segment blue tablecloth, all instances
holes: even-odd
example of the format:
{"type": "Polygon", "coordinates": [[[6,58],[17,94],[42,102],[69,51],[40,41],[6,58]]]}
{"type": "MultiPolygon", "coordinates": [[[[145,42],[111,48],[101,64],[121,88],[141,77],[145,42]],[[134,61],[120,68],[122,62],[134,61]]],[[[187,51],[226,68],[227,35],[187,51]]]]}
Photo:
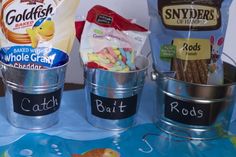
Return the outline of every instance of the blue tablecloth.
{"type": "MultiPolygon", "coordinates": [[[[84,90],[76,90],[64,92],[61,104],[60,113],[60,120],[58,124],[50,128],[38,131],[27,130],[16,128],[10,125],[6,119],[5,104],[4,96],[0,98],[0,157],[25,157],[54,157],[58,156],[69,157],[86,157],[95,150],[103,150],[106,148],[110,148],[115,152],[119,152],[121,157],[154,157],[158,156],[163,157],[171,157],[175,156],[188,157],[203,157],[207,156],[222,157],[236,157],[236,137],[232,135],[213,140],[203,141],[187,140],[171,136],[159,130],[152,122],[152,120],[155,116],[154,106],[156,101],[155,90],[156,85],[152,82],[145,83],[145,85],[137,118],[137,124],[133,127],[125,131],[110,131],[96,128],[92,126],[86,121],[85,114],[85,107],[86,107],[84,90]]],[[[234,125],[234,121],[236,118],[235,111],[234,113],[230,131],[236,134],[236,125],[234,125]]],[[[106,156],[109,157],[116,157],[114,156],[106,156]]]]}

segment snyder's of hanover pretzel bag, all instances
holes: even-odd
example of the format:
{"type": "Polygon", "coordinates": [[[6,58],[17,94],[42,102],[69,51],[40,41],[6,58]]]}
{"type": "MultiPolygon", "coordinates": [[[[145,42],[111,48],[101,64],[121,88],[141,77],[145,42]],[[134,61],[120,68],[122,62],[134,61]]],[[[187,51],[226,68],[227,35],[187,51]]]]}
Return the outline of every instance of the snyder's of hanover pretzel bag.
{"type": "Polygon", "coordinates": [[[150,27],[151,32],[150,38],[151,46],[155,69],[163,73],[167,72],[172,77],[186,82],[204,84],[223,84],[223,63],[221,59],[224,41],[228,20],[229,7],[231,3],[231,0],[186,0],[148,0],[149,10],[149,14],[151,18],[150,27]]]}
{"type": "Polygon", "coordinates": [[[0,49],[1,62],[20,68],[40,69],[49,68],[61,65],[68,61],[68,54],[71,50],[75,36],[74,23],[74,19],[77,6],[78,6],[79,0],[72,0],[68,1],[64,0],[0,0],[0,7],[1,11],[0,18],[0,25],[1,29],[0,34],[0,43],[1,51],[0,49]]]}

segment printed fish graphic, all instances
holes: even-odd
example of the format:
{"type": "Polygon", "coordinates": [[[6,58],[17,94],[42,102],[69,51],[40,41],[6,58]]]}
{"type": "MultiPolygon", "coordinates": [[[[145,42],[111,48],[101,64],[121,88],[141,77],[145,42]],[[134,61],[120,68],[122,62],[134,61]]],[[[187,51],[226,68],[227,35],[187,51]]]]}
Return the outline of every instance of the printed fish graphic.
{"type": "Polygon", "coordinates": [[[108,148],[102,148],[100,149],[94,149],[87,152],[81,155],[77,154],[73,154],[72,157],[120,157],[120,154],[118,152],[108,148]]]}
{"type": "Polygon", "coordinates": [[[48,41],[52,39],[54,35],[55,29],[54,23],[51,19],[47,19],[43,18],[41,19],[39,19],[34,25],[32,29],[30,28],[29,27],[26,31],[30,37],[31,41],[31,46],[34,48],[36,48],[40,40],[41,41],[48,41]]]}

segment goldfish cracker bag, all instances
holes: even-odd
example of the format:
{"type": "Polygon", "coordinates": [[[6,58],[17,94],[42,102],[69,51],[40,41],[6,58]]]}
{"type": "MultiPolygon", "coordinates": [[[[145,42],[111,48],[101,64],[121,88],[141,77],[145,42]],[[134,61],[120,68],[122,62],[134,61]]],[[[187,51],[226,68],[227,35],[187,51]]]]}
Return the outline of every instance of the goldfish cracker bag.
{"type": "Polygon", "coordinates": [[[149,10],[149,14],[151,18],[150,27],[151,32],[150,40],[154,63],[154,67],[159,71],[164,73],[173,74],[170,76],[186,82],[204,84],[223,84],[223,63],[221,58],[226,30],[228,22],[228,16],[231,0],[206,0],[202,1],[196,0],[148,0],[149,10]]]}
{"type": "Polygon", "coordinates": [[[0,25],[1,29],[0,34],[0,43],[1,51],[0,49],[1,62],[20,68],[41,69],[55,67],[64,64],[68,61],[68,54],[71,50],[75,36],[74,23],[75,12],[79,2],[79,0],[70,0],[70,2],[63,0],[1,0],[0,5],[1,13],[0,20],[0,25]]]}
{"type": "Polygon", "coordinates": [[[80,54],[85,65],[90,68],[99,68],[112,71],[121,71],[126,72],[132,70],[136,70],[135,63],[135,56],[140,55],[143,46],[148,35],[148,31],[144,28],[122,17],[113,11],[109,9],[102,6],[97,5],[92,8],[88,13],[82,34],[80,48],[80,54]]]}

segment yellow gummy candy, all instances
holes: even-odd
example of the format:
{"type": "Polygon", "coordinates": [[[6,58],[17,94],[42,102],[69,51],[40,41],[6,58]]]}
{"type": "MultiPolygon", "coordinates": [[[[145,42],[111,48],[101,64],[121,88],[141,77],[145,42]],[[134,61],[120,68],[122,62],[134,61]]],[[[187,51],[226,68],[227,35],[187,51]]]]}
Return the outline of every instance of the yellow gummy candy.
{"type": "Polygon", "coordinates": [[[128,66],[127,66],[123,69],[121,70],[124,72],[129,72],[130,71],[128,66]]]}
{"type": "Polygon", "coordinates": [[[107,58],[101,54],[96,55],[98,56],[98,61],[105,64],[109,64],[110,62],[110,60],[109,59],[105,59],[107,58]]]}
{"type": "Polygon", "coordinates": [[[122,69],[122,67],[120,66],[114,66],[109,70],[114,71],[121,71],[122,69]]]}
{"type": "Polygon", "coordinates": [[[122,60],[122,56],[120,55],[117,57],[121,60],[122,60]]]}
{"type": "Polygon", "coordinates": [[[117,56],[119,56],[121,54],[119,50],[117,49],[112,50],[114,51],[117,56]]]}
{"type": "Polygon", "coordinates": [[[97,64],[102,66],[103,67],[107,68],[109,71],[113,66],[113,64],[107,64],[99,62],[96,62],[97,64]]]}
{"type": "Polygon", "coordinates": [[[91,61],[99,61],[99,59],[97,55],[95,54],[93,54],[89,53],[88,56],[88,60],[91,61]]]}
{"type": "Polygon", "coordinates": [[[113,56],[108,53],[104,53],[104,55],[111,63],[115,63],[116,61],[114,57],[113,59],[113,56]]]}

